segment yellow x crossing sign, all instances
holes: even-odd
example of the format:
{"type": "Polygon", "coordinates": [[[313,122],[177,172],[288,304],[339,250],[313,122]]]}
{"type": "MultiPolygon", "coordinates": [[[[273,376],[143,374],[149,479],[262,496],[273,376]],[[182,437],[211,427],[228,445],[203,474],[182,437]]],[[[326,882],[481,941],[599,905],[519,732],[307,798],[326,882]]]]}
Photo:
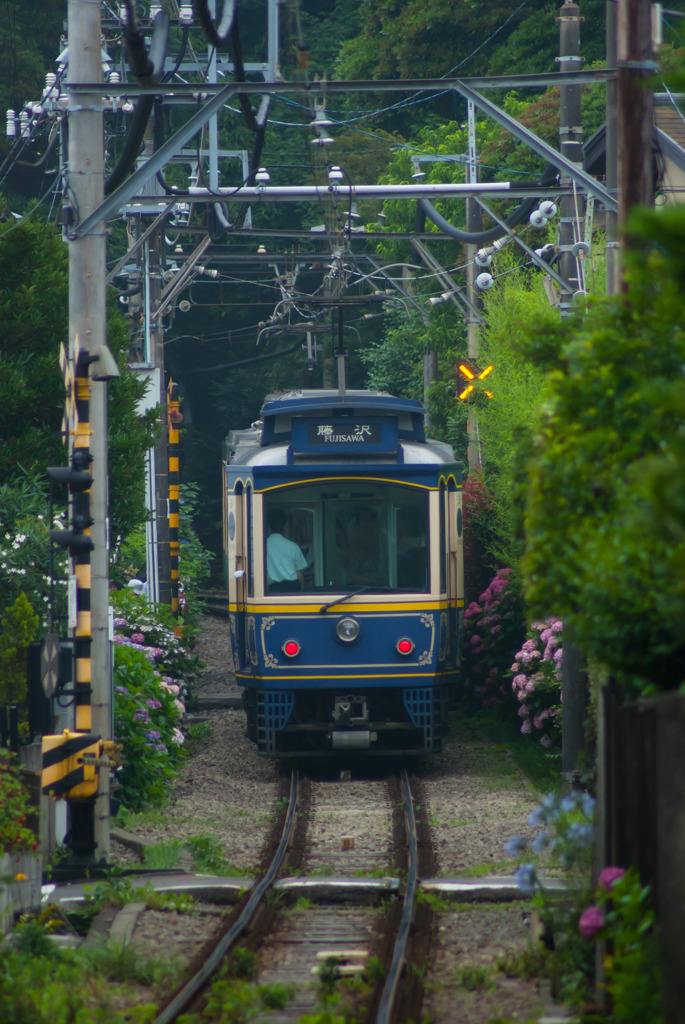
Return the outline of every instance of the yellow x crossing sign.
{"type": "MultiPolygon", "coordinates": [[[[470,366],[464,362],[458,365],[458,370],[463,379],[462,383],[463,387],[457,398],[465,401],[474,390],[476,381],[483,381],[492,371],[494,366],[490,365],[481,371],[474,366],[470,366]]],[[[492,398],[492,394],[484,388],[481,389],[488,397],[492,398]]]]}

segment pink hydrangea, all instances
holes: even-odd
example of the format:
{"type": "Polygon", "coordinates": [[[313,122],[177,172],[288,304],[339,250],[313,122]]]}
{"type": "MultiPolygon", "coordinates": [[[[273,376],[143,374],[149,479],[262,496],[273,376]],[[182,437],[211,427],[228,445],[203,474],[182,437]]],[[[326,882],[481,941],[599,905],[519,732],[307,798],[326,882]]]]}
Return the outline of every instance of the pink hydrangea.
{"type": "Polygon", "coordinates": [[[498,624],[491,626],[490,631],[491,635],[496,635],[502,631],[502,626],[498,624]]]}
{"type": "Polygon", "coordinates": [[[474,634],[470,639],[470,643],[473,648],[481,643],[481,637],[476,634],[474,634]]]}
{"type": "Polygon", "coordinates": [[[518,661],[516,661],[511,665],[510,670],[513,673],[518,673],[520,669],[520,665],[518,661]]]}
{"type": "Polygon", "coordinates": [[[518,710],[518,717],[525,718],[529,717],[529,710],[525,704],[521,704],[518,710]]]}
{"type": "Polygon", "coordinates": [[[615,866],[608,866],[601,871],[598,880],[598,887],[610,891],[616,882],[620,880],[624,876],[626,872],[624,868],[615,866]]]}
{"type": "Polygon", "coordinates": [[[530,734],[532,730],[531,720],[528,717],[522,724],[520,730],[522,734],[530,734]]]}
{"type": "Polygon", "coordinates": [[[578,924],[578,928],[581,935],[585,940],[589,941],[594,940],[598,933],[605,925],[605,919],[600,909],[597,906],[593,905],[586,909],[580,917],[578,924]]]}
{"type": "Polygon", "coordinates": [[[545,748],[549,748],[552,744],[552,740],[550,736],[545,733],[540,737],[540,742],[545,748]]]}
{"type": "Polygon", "coordinates": [[[522,673],[515,676],[512,682],[512,687],[517,688],[524,686],[527,682],[528,677],[522,673]]]}
{"type": "Polygon", "coordinates": [[[145,638],[143,634],[138,632],[131,635],[130,639],[132,643],[139,645],[145,645],[145,638]]]}

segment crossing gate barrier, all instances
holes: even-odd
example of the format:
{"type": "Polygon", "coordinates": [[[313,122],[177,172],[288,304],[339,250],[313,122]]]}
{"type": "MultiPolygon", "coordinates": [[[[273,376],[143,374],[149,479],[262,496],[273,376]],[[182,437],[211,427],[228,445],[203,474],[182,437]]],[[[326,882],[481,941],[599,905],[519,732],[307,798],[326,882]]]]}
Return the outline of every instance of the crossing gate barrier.
{"type": "Polygon", "coordinates": [[[115,756],[115,745],[113,741],[103,741],[99,736],[87,733],[72,732],[67,729],[61,735],[47,735],[42,737],[42,792],[53,796],[58,799],[86,799],[98,794],[98,768],[114,766],[117,762],[115,756]]]}

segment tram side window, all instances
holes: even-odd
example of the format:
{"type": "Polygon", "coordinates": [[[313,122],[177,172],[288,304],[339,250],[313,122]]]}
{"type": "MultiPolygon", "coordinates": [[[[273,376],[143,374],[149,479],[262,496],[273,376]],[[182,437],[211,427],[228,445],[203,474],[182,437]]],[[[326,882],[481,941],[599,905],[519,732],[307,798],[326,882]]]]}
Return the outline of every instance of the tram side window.
{"type": "Polygon", "coordinates": [[[396,582],[398,588],[410,590],[424,591],[428,589],[428,563],[426,499],[423,495],[399,507],[396,513],[396,551],[397,555],[396,582]]]}
{"type": "Polygon", "coordinates": [[[295,593],[312,587],[312,570],[314,550],[314,509],[290,503],[278,503],[272,499],[265,503],[265,586],[268,593],[295,593]]]}

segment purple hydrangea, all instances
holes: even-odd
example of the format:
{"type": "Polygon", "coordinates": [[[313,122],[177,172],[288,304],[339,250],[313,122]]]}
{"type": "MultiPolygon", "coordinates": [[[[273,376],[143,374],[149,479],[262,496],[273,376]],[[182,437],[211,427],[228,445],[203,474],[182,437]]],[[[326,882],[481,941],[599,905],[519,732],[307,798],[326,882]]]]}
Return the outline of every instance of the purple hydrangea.
{"type": "Polygon", "coordinates": [[[616,866],[608,866],[601,871],[598,880],[598,887],[610,891],[616,883],[624,876],[626,872],[624,868],[616,866]]]}
{"type": "Polygon", "coordinates": [[[594,940],[598,933],[605,925],[605,919],[600,909],[597,906],[593,905],[586,909],[580,917],[578,924],[578,928],[581,935],[585,940],[589,941],[594,940]]]}

